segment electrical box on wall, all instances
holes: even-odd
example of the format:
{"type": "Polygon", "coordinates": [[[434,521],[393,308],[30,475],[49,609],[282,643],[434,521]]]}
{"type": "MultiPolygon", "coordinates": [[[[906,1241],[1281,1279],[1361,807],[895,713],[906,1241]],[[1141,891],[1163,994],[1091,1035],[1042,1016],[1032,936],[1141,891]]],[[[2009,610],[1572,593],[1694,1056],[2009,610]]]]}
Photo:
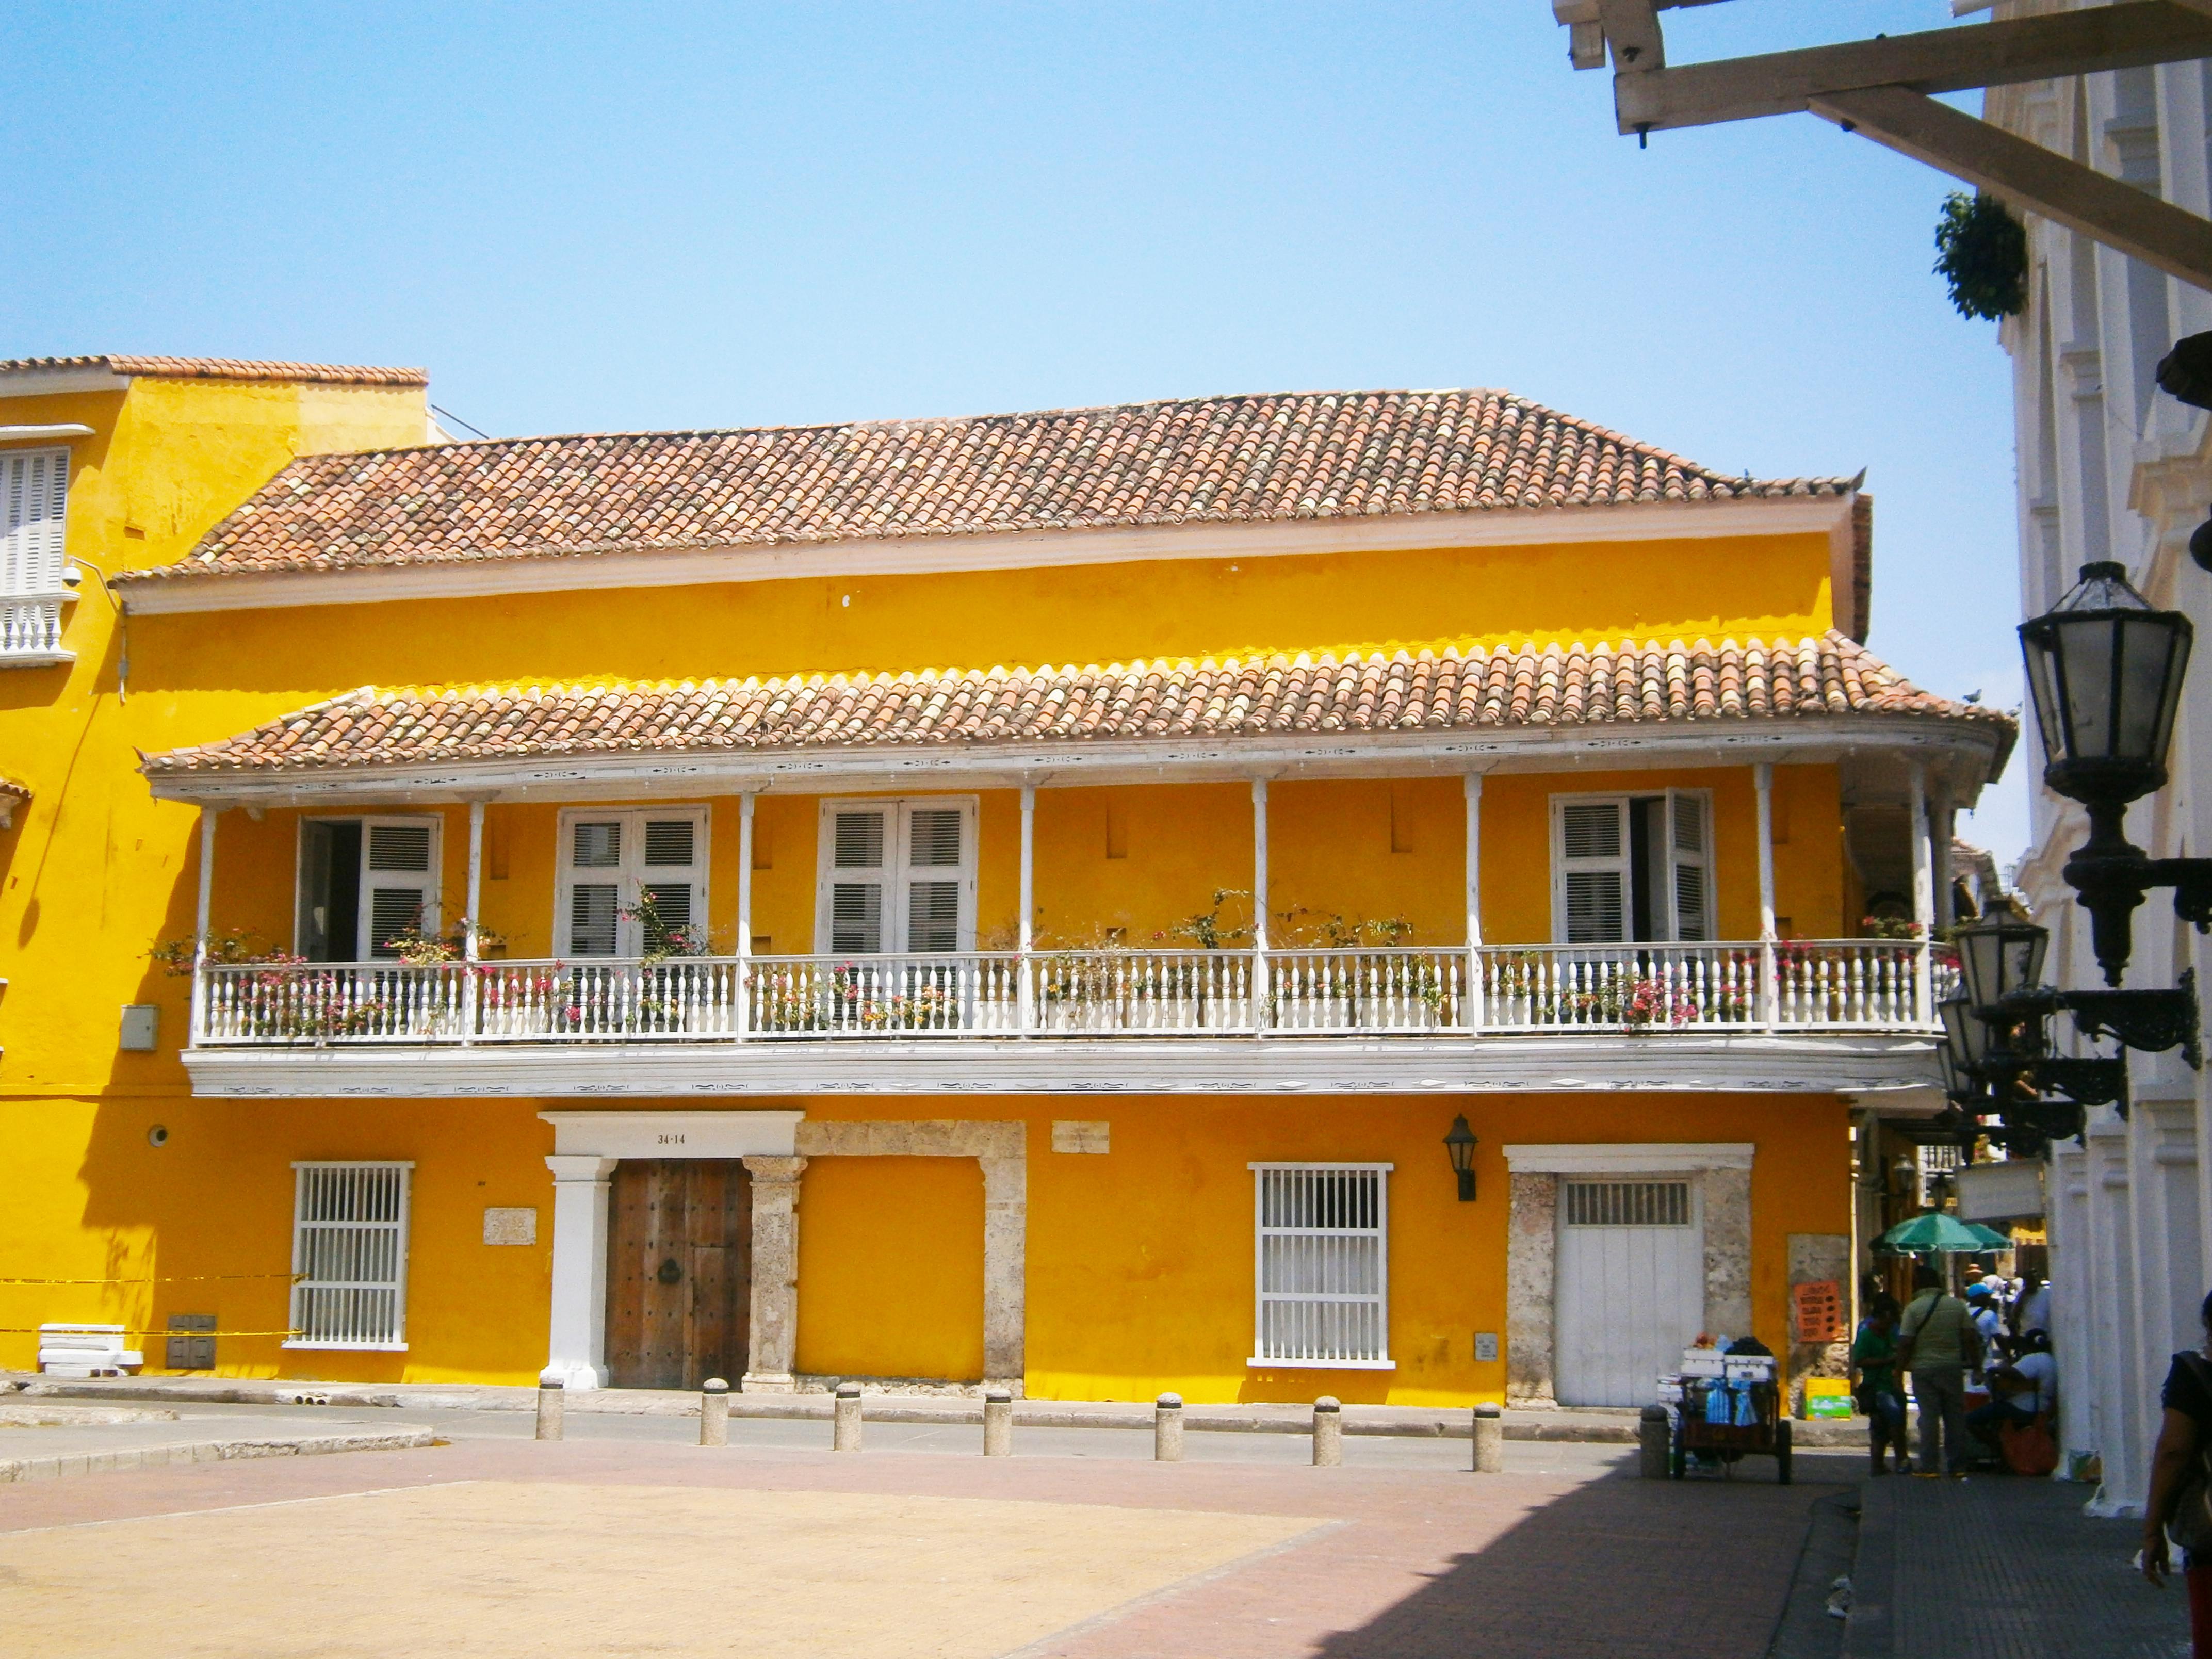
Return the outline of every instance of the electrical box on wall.
{"type": "Polygon", "coordinates": [[[168,1316],[165,1364],[168,1370],[214,1369],[216,1316],[210,1314],[174,1314],[168,1316]]]}
{"type": "Polygon", "coordinates": [[[125,1051],[153,1052],[157,1047],[159,1008],[155,1004],[123,1005],[120,1021],[119,1048],[125,1051]]]}

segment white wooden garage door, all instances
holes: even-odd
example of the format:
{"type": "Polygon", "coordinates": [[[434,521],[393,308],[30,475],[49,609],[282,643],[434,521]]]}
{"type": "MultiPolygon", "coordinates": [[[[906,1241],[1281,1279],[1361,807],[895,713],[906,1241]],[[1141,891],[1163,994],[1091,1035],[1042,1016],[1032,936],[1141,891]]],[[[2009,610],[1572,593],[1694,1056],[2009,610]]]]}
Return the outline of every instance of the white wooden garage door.
{"type": "Polygon", "coordinates": [[[1565,1182],[1560,1194],[1555,1273],[1555,1389],[1562,1405],[1639,1406],[1654,1402],[1658,1376],[1679,1370],[1680,1353],[1701,1330],[1705,1310],[1702,1212],[1696,1183],[1679,1178],[1565,1182]]]}

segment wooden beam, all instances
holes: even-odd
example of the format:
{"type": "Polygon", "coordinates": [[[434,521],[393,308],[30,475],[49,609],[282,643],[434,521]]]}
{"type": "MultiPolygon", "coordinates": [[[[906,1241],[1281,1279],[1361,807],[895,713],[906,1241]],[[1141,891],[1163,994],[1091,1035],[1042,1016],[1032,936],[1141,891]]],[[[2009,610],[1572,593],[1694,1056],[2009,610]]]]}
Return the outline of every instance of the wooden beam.
{"type": "Polygon", "coordinates": [[[1912,90],[1888,86],[1835,94],[1813,100],[1812,112],[2094,239],[2201,289],[2212,291],[2212,222],[1912,90]]]}
{"type": "Polygon", "coordinates": [[[1905,86],[1923,93],[1941,93],[2212,57],[2212,0],[2123,0],[2123,3],[1820,47],[1615,75],[1617,128],[1626,135],[1805,111],[1820,96],[1882,86],[1905,86]]]}
{"type": "Polygon", "coordinates": [[[1653,0],[1596,0],[1596,7],[1617,75],[1641,75],[1664,68],[1663,40],[1653,0]]]}

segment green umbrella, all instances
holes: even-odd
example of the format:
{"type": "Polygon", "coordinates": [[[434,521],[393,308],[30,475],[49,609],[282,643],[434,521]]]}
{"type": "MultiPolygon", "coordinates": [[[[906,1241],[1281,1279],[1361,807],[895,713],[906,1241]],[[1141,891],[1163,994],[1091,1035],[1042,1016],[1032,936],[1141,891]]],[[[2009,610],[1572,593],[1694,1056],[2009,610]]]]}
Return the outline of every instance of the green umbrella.
{"type": "Polygon", "coordinates": [[[1914,1218],[1887,1231],[1880,1241],[1881,1247],[1898,1253],[1972,1253],[1992,1249],[1989,1240],[1996,1236],[1988,1230],[1963,1224],[1946,1212],[1932,1212],[1914,1218]]]}

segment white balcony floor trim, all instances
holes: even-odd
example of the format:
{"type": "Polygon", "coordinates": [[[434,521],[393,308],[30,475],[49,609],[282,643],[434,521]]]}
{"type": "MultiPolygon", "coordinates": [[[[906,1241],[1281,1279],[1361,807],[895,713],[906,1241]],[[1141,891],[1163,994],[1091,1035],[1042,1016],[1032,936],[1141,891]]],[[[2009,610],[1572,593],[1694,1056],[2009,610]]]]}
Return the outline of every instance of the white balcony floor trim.
{"type": "Polygon", "coordinates": [[[818,1095],[1266,1095],[1668,1092],[1846,1094],[1875,1097],[1864,1103],[1906,1113],[1934,1112],[1942,1103],[1932,1037],[1903,1034],[1797,1033],[1722,1036],[1676,1032],[1647,1035],[1304,1036],[1082,1040],[1028,1036],[683,1045],[584,1043],[532,1047],[186,1049],[183,1056],[197,1096],[232,1097],[784,1097],[818,1095]]]}

